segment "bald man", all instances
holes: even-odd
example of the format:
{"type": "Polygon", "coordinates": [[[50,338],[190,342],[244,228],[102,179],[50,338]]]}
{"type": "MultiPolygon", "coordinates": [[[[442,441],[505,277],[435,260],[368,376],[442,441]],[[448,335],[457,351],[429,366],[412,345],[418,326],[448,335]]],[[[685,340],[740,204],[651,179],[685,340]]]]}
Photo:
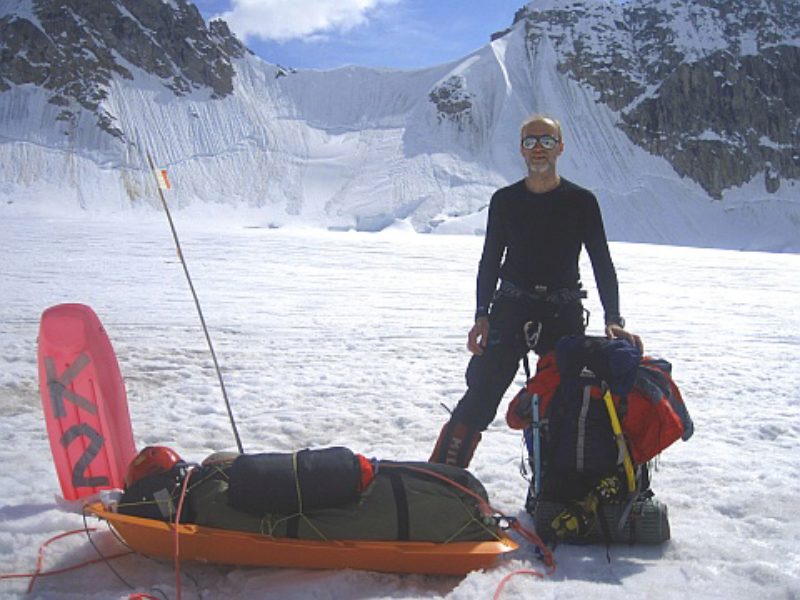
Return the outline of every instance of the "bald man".
{"type": "Polygon", "coordinates": [[[620,313],[617,276],[610,254],[598,202],[593,193],[561,177],[557,171],[557,161],[565,149],[560,122],[551,117],[537,114],[527,118],[521,125],[520,151],[527,167],[526,178],[495,192],[490,202],[484,246],[477,277],[477,305],[474,324],[469,332],[467,346],[473,355],[466,371],[467,390],[441,431],[430,461],[467,467],[484,431],[494,419],[499,404],[517,372],[520,360],[531,348],[540,356],[552,350],[560,336],[584,333],[586,327],[581,299],[586,296],[580,282],[579,257],[583,247],[587,249],[604,312],[605,330],[608,338],[625,338],[641,349],[641,339],[623,329],[625,323],[620,313]]]}

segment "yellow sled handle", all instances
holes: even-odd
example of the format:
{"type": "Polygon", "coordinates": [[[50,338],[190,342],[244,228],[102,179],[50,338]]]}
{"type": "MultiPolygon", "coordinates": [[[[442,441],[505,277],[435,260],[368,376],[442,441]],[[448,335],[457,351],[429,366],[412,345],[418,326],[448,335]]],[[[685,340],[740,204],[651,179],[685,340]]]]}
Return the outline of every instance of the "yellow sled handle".
{"type": "Polygon", "coordinates": [[[610,419],[613,432],[618,446],[623,458],[623,464],[626,475],[628,491],[632,494],[636,489],[636,483],[633,465],[627,445],[622,432],[620,423],[610,390],[606,388],[603,395],[605,403],[610,419]]]}

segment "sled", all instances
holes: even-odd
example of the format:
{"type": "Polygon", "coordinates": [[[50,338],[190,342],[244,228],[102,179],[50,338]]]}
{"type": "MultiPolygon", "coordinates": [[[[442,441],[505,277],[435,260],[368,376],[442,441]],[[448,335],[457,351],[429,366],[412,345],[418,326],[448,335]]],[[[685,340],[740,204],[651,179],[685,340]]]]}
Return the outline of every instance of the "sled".
{"type": "MultiPolygon", "coordinates": [[[[208,527],[191,524],[178,524],[177,531],[181,559],[244,566],[304,568],[309,569],[353,569],[383,572],[446,575],[464,575],[472,571],[494,566],[507,554],[519,548],[515,541],[505,536],[495,541],[439,543],[406,541],[319,541],[268,537],[263,535],[208,527]]],[[[129,546],[138,552],[153,557],[174,558],[176,525],[162,521],[135,517],[107,511],[99,502],[86,507],[90,513],[106,521],[129,546]]]]}
{"type": "MultiPolygon", "coordinates": [[[[136,454],[124,385],[112,346],[96,314],[87,305],[63,304],[47,309],[42,315],[39,340],[40,387],[50,444],[64,497],[69,500],[88,500],[102,490],[122,488],[127,466],[136,454]]],[[[180,559],[244,566],[320,569],[354,569],[384,572],[447,575],[464,575],[472,571],[491,567],[518,548],[518,544],[504,534],[492,541],[460,541],[447,543],[407,541],[309,540],[271,537],[259,534],[190,524],[176,524],[116,513],[97,501],[86,506],[87,513],[105,521],[136,552],[152,557],[175,558],[177,538],[180,559]]]]}
{"type": "Polygon", "coordinates": [[[124,385],[117,360],[107,335],[97,316],[90,307],[80,304],[61,304],[45,310],[41,317],[38,341],[38,357],[40,392],[51,449],[63,497],[68,500],[74,500],[94,494],[102,490],[122,487],[126,468],[136,454],[124,385]]]}

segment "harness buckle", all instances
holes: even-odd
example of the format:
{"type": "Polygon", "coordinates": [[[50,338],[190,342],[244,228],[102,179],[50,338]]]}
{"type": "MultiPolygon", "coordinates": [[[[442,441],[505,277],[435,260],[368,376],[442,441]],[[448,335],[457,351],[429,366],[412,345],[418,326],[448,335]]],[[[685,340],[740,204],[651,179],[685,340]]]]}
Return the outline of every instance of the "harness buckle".
{"type": "Polygon", "coordinates": [[[540,337],[542,329],[542,323],[539,321],[527,321],[523,327],[524,335],[527,347],[531,350],[534,350],[540,337]]]}

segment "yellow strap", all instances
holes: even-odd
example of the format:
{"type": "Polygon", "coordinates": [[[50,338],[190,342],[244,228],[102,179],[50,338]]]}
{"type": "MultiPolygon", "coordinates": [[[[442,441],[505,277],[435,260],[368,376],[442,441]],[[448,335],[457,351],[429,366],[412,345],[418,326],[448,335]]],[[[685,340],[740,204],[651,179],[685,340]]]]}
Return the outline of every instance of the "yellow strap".
{"type": "Polygon", "coordinates": [[[273,522],[273,515],[269,514],[260,520],[260,530],[261,534],[271,538],[275,537],[274,533],[277,527],[282,523],[296,517],[302,518],[311,530],[318,535],[321,540],[326,541],[330,541],[308,516],[304,514],[301,491],[299,480],[298,461],[298,452],[292,453],[292,465],[298,501],[298,512],[290,515],[286,515],[278,519],[273,522]]]}
{"type": "Polygon", "coordinates": [[[620,423],[610,390],[606,389],[604,392],[604,399],[611,423],[613,432],[618,446],[623,456],[623,464],[626,475],[628,491],[632,493],[636,490],[636,486],[635,475],[632,461],[622,432],[620,423]]]}
{"type": "Polygon", "coordinates": [[[298,500],[298,513],[302,515],[303,513],[303,507],[301,491],[299,479],[298,462],[298,454],[296,451],[292,456],[292,462],[293,472],[296,488],[296,492],[298,500]]]}

